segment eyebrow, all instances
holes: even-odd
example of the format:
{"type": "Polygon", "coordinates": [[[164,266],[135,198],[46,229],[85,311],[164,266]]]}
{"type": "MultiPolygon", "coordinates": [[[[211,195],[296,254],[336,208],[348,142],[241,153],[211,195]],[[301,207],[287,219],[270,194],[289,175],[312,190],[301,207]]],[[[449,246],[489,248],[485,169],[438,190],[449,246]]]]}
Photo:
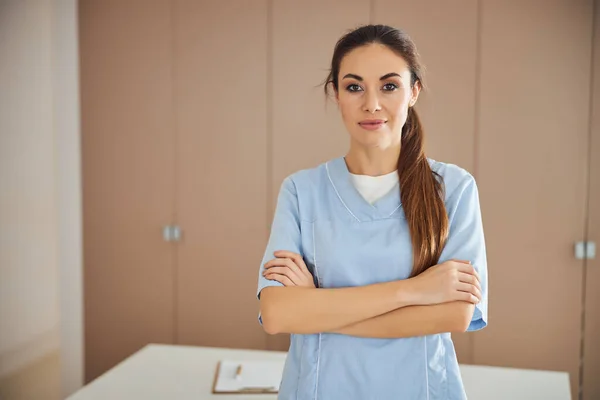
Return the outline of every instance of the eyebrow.
{"type": "MultiPolygon", "coordinates": [[[[363,81],[363,78],[361,76],[354,74],[347,74],[341,79],[351,78],[355,79],[361,82],[363,81]]],[[[387,74],[386,74],[381,77],[380,76],[380,80],[385,80],[391,77],[395,77],[394,76],[398,77],[402,78],[401,77],[398,73],[392,72],[387,74]]]]}

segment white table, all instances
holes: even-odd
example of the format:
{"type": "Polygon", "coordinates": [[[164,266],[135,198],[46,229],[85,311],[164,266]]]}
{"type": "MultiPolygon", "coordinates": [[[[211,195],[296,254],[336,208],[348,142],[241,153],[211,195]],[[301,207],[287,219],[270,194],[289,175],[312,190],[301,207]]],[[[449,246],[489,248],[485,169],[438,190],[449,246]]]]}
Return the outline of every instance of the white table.
{"type": "MultiPolygon", "coordinates": [[[[66,400],[143,400],[147,399],[202,400],[216,399],[225,400],[237,399],[276,400],[276,395],[247,394],[243,395],[227,395],[211,393],[217,362],[223,359],[242,360],[285,360],[286,352],[279,352],[151,344],[145,347],[71,396],[66,400]]],[[[568,373],[481,366],[461,365],[461,372],[469,400],[571,400],[568,373]]]]}
{"type": "Polygon", "coordinates": [[[567,372],[560,372],[510,368],[469,365],[461,364],[460,369],[463,382],[469,400],[571,400],[569,376],[567,372]]]}

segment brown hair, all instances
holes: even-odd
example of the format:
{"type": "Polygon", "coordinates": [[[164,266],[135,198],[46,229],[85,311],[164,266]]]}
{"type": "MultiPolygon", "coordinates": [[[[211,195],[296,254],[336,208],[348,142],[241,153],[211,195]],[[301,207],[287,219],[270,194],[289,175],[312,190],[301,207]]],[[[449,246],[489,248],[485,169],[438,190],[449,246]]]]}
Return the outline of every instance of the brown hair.
{"type": "MultiPolygon", "coordinates": [[[[411,276],[415,276],[437,263],[448,236],[448,218],[444,202],[445,194],[442,177],[432,170],[424,153],[424,134],[422,124],[414,107],[409,107],[407,119],[402,130],[401,149],[398,161],[398,170],[400,186],[401,201],[410,231],[413,249],[413,268],[411,276]]],[[[357,47],[373,44],[381,44],[386,46],[404,59],[411,70],[411,87],[418,83],[424,88],[423,70],[415,44],[404,31],[385,25],[365,25],[347,33],[336,43],[331,63],[331,69],[323,87],[327,96],[330,83],[338,93],[338,78],[341,61],[346,54],[357,47]]]]}

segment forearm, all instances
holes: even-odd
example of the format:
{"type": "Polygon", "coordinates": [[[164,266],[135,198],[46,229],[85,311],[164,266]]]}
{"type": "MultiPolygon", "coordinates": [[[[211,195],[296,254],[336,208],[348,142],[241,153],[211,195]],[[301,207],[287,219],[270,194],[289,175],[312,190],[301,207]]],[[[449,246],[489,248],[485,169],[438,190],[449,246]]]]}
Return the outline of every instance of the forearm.
{"type": "Polygon", "coordinates": [[[335,330],[365,320],[384,314],[396,309],[410,305],[406,281],[395,281],[364,286],[334,289],[319,289],[296,287],[269,287],[262,290],[261,297],[261,312],[264,329],[270,334],[285,333],[309,334],[335,330]]]}
{"type": "Polygon", "coordinates": [[[401,338],[436,334],[446,332],[464,332],[468,327],[474,308],[474,304],[459,301],[433,305],[421,306],[411,306],[397,309],[387,313],[349,325],[339,329],[335,329],[327,332],[344,334],[353,336],[375,338],[401,338]]]}

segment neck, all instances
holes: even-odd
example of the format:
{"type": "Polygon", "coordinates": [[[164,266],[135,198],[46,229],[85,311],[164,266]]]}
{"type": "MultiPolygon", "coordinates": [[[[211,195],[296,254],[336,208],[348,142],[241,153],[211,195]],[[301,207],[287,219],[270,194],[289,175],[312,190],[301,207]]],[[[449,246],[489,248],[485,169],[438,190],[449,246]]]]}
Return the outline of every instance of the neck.
{"type": "Polygon", "coordinates": [[[398,169],[398,161],[400,153],[400,146],[389,147],[385,149],[375,148],[367,148],[355,146],[351,144],[349,152],[345,157],[346,164],[350,173],[360,175],[377,176],[386,175],[398,169]]]}

